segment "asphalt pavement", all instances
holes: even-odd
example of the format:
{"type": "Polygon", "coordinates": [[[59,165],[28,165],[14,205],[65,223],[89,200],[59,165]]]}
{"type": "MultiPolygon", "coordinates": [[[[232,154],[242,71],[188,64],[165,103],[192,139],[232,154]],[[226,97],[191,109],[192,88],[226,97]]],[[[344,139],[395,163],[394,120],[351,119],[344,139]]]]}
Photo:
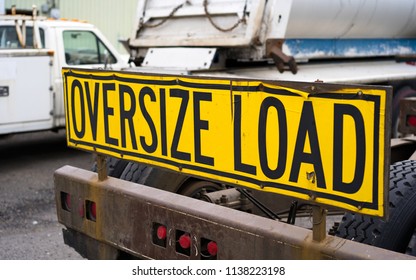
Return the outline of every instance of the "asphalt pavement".
{"type": "Polygon", "coordinates": [[[53,174],[55,170],[65,165],[70,165],[86,169],[90,169],[93,163],[93,156],[88,153],[66,147],[65,131],[56,132],[49,132],[32,133],[15,135],[7,138],[0,138],[0,260],[59,260],[82,259],[80,255],[63,242],[62,231],[63,226],[58,223],[55,208],[53,174]]]}

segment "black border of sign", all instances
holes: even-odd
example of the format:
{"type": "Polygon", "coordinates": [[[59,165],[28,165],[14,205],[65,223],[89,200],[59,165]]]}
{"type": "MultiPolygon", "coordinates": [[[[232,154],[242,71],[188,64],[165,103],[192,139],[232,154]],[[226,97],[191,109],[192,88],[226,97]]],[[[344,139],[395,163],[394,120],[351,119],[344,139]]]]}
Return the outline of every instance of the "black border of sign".
{"type": "MultiPolygon", "coordinates": [[[[83,74],[72,72],[72,69],[64,68],[68,72],[64,73],[66,87],[68,86],[67,77],[69,76],[86,79],[111,80],[133,83],[143,83],[149,85],[164,85],[168,86],[177,85],[188,87],[208,89],[214,89],[251,92],[261,90],[257,87],[239,86],[231,88],[231,82],[236,81],[247,81],[262,82],[254,79],[226,79],[219,77],[182,76],[187,79],[203,79],[209,81],[210,79],[231,81],[229,85],[191,83],[183,81],[174,75],[162,75],[173,79],[161,81],[156,81],[148,79],[122,78],[116,75],[117,71],[94,70],[84,69],[73,69],[74,71],[91,72],[91,74],[83,74]],[[106,76],[93,74],[99,72],[100,74],[109,73],[106,76]]],[[[130,156],[161,163],[178,168],[192,170],[241,181],[260,186],[260,185],[306,195],[311,195],[311,191],[306,189],[301,188],[269,181],[263,181],[248,177],[183,163],[151,156],[135,152],[130,152],[115,148],[72,139],[69,127],[69,120],[67,116],[67,140],[75,145],[82,145],[93,148],[86,151],[94,151],[94,148],[104,150],[111,152],[130,156]]],[[[374,137],[373,176],[373,195],[371,203],[349,199],[345,197],[320,192],[315,190],[313,193],[316,197],[344,203],[352,206],[374,210],[379,210],[378,204],[379,162],[379,138],[374,137]]],[[[374,102],[374,135],[379,135],[380,116],[378,113],[380,109],[380,96],[370,95],[363,95],[361,98],[367,101],[374,102]]],[[[356,95],[348,94],[318,93],[320,94],[311,94],[310,97],[318,98],[339,99],[357,99],[356,95]]],[[[272,94],[294,96],[299,96],[289,91],[269,88],[262,84],[261,91],[272,94]]],[[[147,76],[155,76],[159,74],[127,72],[122,72],[125,74],[147,76]]],[[[338,89],[343,88],[351,88],[351,86],[339,85],[335,85],[338,89]]],[[[65,103],[68,107],[67,96],[65,93],[65,103]]],[[[276,84],[276,81],[266,81],[264,82],[276,84]]],[[[299,82],[289,82],[293,84],[306,84],[299,82]]],[[[359,88],[365,88],[361,84],[359,88]]],[[[285,82],[280,83],[285,86],[285,82]]],[[[67,87],[65,92],[69,92],[67,87]]],[[[67,107],[67,113],[69,108],[67,107]]]]}

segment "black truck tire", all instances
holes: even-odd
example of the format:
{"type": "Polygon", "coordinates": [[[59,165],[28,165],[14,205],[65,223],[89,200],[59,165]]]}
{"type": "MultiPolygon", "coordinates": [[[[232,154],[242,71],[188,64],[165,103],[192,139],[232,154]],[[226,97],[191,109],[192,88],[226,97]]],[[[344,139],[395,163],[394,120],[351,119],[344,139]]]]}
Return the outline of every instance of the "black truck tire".
{"type": "Polygon", "coordinates": [[[140,184],[145,184],[145,173],[150,173],[153,168],[149,166],[144,164],[140,164],[132,162],[129,162],[123,171],[120,177],[120,179],[140,184]]]}
{"type": "Polygon", "coordinates": [[[389,216],[387,220],[375,217],[349,213],[345,214],[336,232],[336,236],[390,250],[411,255],[416,256],[416,161],[406,160],[394,164],[390,166],[389,202],[388,206],[389,216]]]}

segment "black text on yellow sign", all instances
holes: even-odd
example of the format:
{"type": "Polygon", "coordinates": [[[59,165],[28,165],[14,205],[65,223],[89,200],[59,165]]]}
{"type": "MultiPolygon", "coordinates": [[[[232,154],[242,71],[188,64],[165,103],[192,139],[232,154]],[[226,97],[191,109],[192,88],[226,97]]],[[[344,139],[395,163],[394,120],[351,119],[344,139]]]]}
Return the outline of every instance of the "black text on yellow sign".
{"type": "Polygon", "coordinates": [[[191,175],[264,191],[278,193],[359,212],[370,215],[383,216],[386,198],[385,194],[388,151],[386,125],[386,101],[389,97],[385,88],[327,86],[329,90],[313,95],[298,88],[306,88],[293,82],[288,86],[252,80],[232,80],[182,76],[176,77],[114,72],[64,69],[67,131],[69,145],[84,149],[182,172],[191,175]]]}

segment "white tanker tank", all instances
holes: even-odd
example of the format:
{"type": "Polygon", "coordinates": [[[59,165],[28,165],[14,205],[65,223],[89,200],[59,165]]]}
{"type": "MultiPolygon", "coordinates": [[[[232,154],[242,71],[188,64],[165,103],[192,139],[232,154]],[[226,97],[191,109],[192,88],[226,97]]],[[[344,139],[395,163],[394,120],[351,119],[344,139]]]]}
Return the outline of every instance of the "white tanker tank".
{"type": "Polygon", "coordinates": [[[371,0],[304,0],[282,1],[276,1],[268,1],[271,3],[275,2],[275,8],[279,8],[278,2],[290,2],[291,6],[288,18],[285,37],[289,39],[296,38],[389,38],[393,39],[402,38],[416,38],[416,1],[412,0],[381,0],[377,1],[371,0]]]}
{"type": "Polygon", "coordinates": [[[379,1],[367,0],[357,0],[353,1],[343,0],[295,0],[291,1],[269,1],[275,3],[273,9],[279,10],[279,2],[292,2],[287,18],[286,28],[280,33],[268,35],[279,38],[284,38],[286,47],[285,52],[298,58],[315,58],[332,56],[339,57],[406,55],[416,53],[416,0],[402,0],[398,1],[384,0],[379,1]]]}

